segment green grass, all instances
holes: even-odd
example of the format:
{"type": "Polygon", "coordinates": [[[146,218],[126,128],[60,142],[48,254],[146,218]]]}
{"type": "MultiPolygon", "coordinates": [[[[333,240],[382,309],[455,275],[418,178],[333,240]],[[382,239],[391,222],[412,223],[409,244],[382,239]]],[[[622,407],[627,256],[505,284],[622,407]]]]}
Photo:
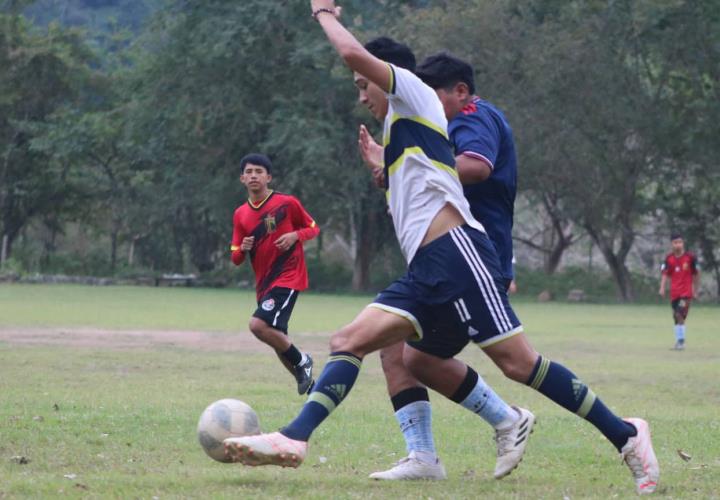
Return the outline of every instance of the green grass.
{"type": "MultiPolygon", "coordinates": [[[[507,401],[534,409],[539,421],[520,469],[502,481],[493,481],[494,447],[491,430],[476,416],[433,394],[435,438],[450,479],[439,483],[378,483],[367,480],[367,473],[386,467],[403,455],[404,447],[386,395],[377,356],[368,357],[353,393],[314,435],[307,463],[297,470],[268,468],[252,469],[216,463],[205,457],[196,441],[195,426],[202,409],[213,400],[228,397],[243,399],[257,410],[264,430],[277,429],[294,416],[303,402],[271,352],[210,352],[176,348],[105,349],[0,344],[0,497],[189,498],[633,498],[632,480],[613,449],[595,429],[524,386],[507,381],[480,351],[469,347],[461,357],[475,367],[507,401]],[[10,459],[20,454],[31,461],[23,466],[10,459]]],[[[517,309],[536,348],[552,358],[567,364],[620,414],[645,416],[653,427],[655,447],[662,468],[660,496],[671,498],[720,498],[720,337],[717,333],[720,308],[694,307],[688,323],[688,350],[679,353],[668,350],[673,341],[669,306],[616,306],[519,303],[517,309]],[[694,457],[687,464],[677,456],[678,448],[694,457]]],[[[0,285],[0,328],[91,326],[101,328],[206,330],[241,336],[254,301],[251,294],[226,290],[213,290],[0,285]]],[[[301,296],[291,328],[299,345],[309,346],[321,365],[328,331],[351,319],[369,298],[308,295],[301,296]]]]}

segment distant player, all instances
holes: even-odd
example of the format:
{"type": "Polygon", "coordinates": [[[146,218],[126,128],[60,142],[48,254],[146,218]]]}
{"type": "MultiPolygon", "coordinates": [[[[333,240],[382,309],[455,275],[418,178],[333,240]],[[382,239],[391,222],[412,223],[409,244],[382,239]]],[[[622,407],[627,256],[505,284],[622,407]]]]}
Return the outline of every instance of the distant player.
{"type": "Polygon", "coordinates": [[[680,234],[672,234],[671,239],[671,252],[666,257],[662,267],[662,273],[659,294],[664,297],[667,279],[671,280],[670,293],[671,305],[673,312],[674,326],[676,342],[674,346],[674,350],[683,350],[685,346],[686,321],[692,299],[694,299],[699,288],[700,273],[695,255],[685,250],[684,241],[680,234]]]}
{"type": "Polygon", "coordinates": [[[287,334],[289,320],[299,292],[308,288],[308,279],[302,243],[319,235],[319,228],[295,197],[270,190],[272,165],[268,157],[260,154],[249,154],[241,160],[241,182],[247,187],[249,200],[235,211],[233,221],[232,260],[235,265],[240,265],[248,254],[256,277],[256,291],[258,307],[250,320],[249,328],[256,337],[274,349],[283,364],[296,378],[298,394],[307,394],[313,383],[312,373],[313,361],[309,354],[300,352],[290,341],[287,334]]]}
{"type": "MultiPolygon", "coordinates": [[[[480,379],[462,363],[456,364],[454,357],[469,341],[479,344],[508,377],[527,384],[560,405],[593,423],[620,451],[632,473],[638,493],[652,493],[656,488],[659,470],[651,443],[649,425],[638,417],[624,421],[613,414],[589,387],[563,366],[541,356],[531,348],[509,303],[496,252],[481,224],[472,217],[455,170],[453,153],[446,132],[447,121],[437,94],[411,72],[393,63],[386,63],[363,46],[338,22],[339,11],[332,0],[312,0],[313,14],[346,64],[354,71],[357,88],[370,102],[371,113],[384,122],[384,151],[388,201],[400,247],[409,265],[407,273],[388,287],[348,325],[331,336],[331,355],[300,414],[280,432],[226,439],[226,452],[231,459],[251,466],[270,465],[298,467],[306,457],[309,437],[348,395],[356,381],[365,355],[405,340],[404,362],[419,381],[450,398],[459,392],[473,393],[480,379]]],[[[498,403],[496,394],[491,391],[477,394],[478,411],[490,403],[503,415],[510,409],[498,403]]],[[[397,44],[394,56],[408,48],[397,44]]],[[[518,439],[527,439],[527,434],[519,433],[518,439]]]]}

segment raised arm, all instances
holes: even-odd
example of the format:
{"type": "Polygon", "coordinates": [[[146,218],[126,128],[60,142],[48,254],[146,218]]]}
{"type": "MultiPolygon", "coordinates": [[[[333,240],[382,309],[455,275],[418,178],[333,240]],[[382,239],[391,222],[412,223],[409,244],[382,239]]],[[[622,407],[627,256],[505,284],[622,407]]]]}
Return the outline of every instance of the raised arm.
{"type": "Polygon", "coordinates": [[[377,85],[386,92],[390,92],[393,84],[393,75],[389,65],[368,52],[363,46],[339,21],[340,7],[336,7],[334,0],[311,0],[311,4],[313,16],[319,23],[323,29],[328,39],[350,69],[362,75],[377,85]]]}

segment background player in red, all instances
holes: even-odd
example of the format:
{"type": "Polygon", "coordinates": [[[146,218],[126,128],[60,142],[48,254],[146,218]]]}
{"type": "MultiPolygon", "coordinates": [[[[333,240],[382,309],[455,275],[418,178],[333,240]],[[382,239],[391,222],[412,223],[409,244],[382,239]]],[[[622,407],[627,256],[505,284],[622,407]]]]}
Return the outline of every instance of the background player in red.
{"type": "Polygon", "coordinates": [[[685,321],[689,311],[691,300],[696,297],[699,286],[700,275],[695,255],[685,250],[684,241],[681,235],[674,233],[671,237],[671,252],[666,257],[662,267],[662,273],[659,294],[664,297],[668,277],[671,281],[670,292],[671,303],[675,325],[675,333],[676,341],[674,350],[683,350],[685,346],[685,321]]]}
{"type": "Polygon", "coordinates": [[[256,277],[256,290],[258,307],[250,319],[249,328],[256,337],[274,349],[282,363],[296,379],[299,394],[306,394],[313,385],[312,371],[313,361],[309,354],[300,352],[289,339],[287,334],[288,322],[299,292],[308,288],[308,279],[302,243],[317,236],[321,230],[295,197],[270,190],[272,164],[267,156],[259,154],[249,154],[241,160],[241,182],[248,188],[249,200],[234,212],[231,257],[234,264],[240,265],[248,254],[256,277]]]}

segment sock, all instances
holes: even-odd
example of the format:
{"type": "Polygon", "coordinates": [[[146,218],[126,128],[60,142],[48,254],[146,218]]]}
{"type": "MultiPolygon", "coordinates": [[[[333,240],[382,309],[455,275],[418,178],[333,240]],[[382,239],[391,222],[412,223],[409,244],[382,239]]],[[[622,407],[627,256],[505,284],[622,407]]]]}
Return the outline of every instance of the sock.
{"type": "Polygon", "coordinates": [[[513,424],[518,419],[518,413],[503,401],[484,381],[472,368],[468,366],[466,376],[460,386],[450,399],[483,418],[487,422],[496,429],[505,428],[513,424]]]}
{"type": "Polygon", "coordinates": [[[637,434],[635,427],[613,414],[588,387],[564,366],[541,357],[539,357],[534,369],[527,384],[561,406],[590,422],[620,451],[629,438],[637,434]]]}
{"type": "Polygon", "coordinates": [[[685,325],[683,324],[677,324],[679,325],[675,325],[675,330],[676,340],[680,342],[681,343],[683,343],[685,339],[685,325]]]}
{"type": "Polygon", "coordinates": [[[436,452],[432,430],[432,415],[428,392],[424,387],[413,387],[402,391],[391,398],[396,418],[398,422],[406,444],[406,449],[409,454],[413,453],[417,458],[430,463],[436,463],[436,452]]]}
{"type": "Polygon", "coordinates": [[[287,351],[283,352],[282,356],[294,366],[298,366],[302,362],[304,357],[296,347],[292,343],[287,351]]]}
{"type": "Polygon", "coordinates": [[[312,433],[344,399],[350,391],[360,371],[362,360],[350,353],[344,352],[335,352],[330,354],[329,358],[312,391],[300,413],[287,427],[283,428],[280,432],[287,437],[294,440],[307,441],[312,433]]]}

